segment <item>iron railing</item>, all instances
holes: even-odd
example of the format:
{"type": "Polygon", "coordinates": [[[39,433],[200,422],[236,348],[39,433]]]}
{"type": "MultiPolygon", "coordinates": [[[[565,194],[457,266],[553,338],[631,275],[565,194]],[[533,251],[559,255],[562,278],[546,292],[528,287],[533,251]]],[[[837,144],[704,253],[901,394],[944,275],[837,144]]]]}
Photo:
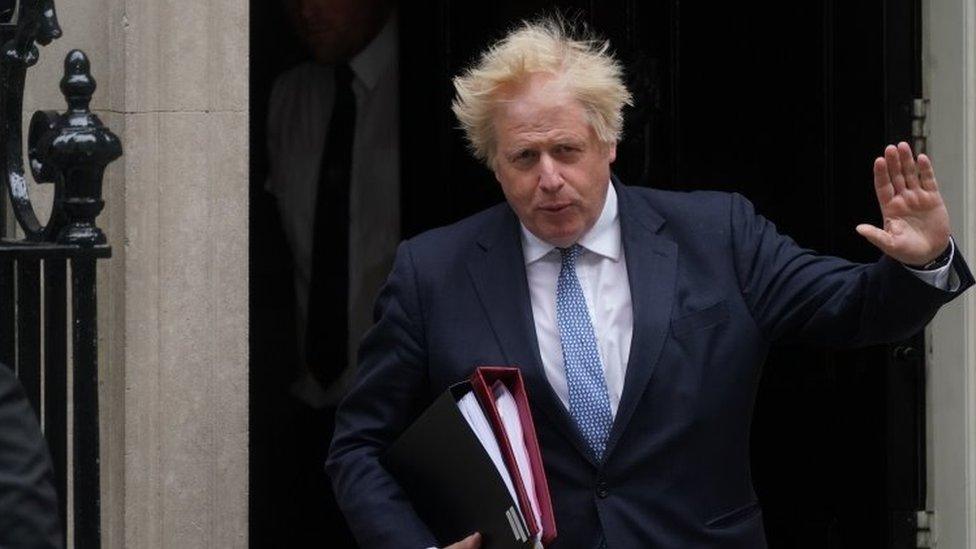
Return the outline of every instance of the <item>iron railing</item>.
{"type": "Polygon", "coordinates": [[[105,167],[123,153],[119,140],[90,110],[90,101],[96,87],[86,55],[77,49],[68,53],[60,88],[67,101],[67,112],[39,111],[32,116],[27,137],[28,168],[36,183],[53,185],[54,195],[49,221],[43,225],[38,219],[29,195],[25,169],[22,117],[26,71],[39,60],[38,47],[62,36],[53,0],[6,0],[0,7],[0,182],[7,192],[0,191],[0,361],[15,369],[42,424],[51,452],[62,525],[67,528],[67,498],[69,477],[73,487],[74,548],[100,547],[100,493],[96,285],[96,260],[111,257],[111,249],[94,221],[103,208],[102,179],[105,167]],[[68,417],[73,418],[71,441],[68,436],[68,417]],[[68,339],[69,319],[71,328],[70,367],[68,339]],[[69,450],[73,457],[72,470],[68,470],[69,450]],[[8,222],[7,214],[11,212],[16,223],[8,222]],[[14,224],[20,231],[8,231],[14,224]]]}

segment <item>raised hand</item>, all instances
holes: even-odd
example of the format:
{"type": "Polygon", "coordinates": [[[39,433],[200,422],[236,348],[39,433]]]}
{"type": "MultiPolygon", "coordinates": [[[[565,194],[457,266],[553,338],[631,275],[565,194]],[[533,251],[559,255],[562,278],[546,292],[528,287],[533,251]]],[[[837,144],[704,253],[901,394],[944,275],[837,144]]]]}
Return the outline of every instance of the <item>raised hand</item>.
{"type": "Polygon", "coordinates": [[[878,157],[874,163],[874,185],[884,222],[884,229],[867,224],[861,224],[856,227],[857,232],[889,256],[908,266],[923,266],[935,259],[949,246],[950,226],[948,213],[939,191],[931,161],[926,155],[920,154],[916,163],[910,146],[902,141],[898,146],[890,145],[886,147],[883,157],[878,157]]]}

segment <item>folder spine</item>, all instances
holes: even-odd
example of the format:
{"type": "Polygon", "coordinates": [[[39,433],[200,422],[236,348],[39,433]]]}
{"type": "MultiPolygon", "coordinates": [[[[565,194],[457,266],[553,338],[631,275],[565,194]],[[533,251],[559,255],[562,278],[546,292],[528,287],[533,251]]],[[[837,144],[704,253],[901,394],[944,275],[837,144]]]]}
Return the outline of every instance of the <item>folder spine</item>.
{"type": "Polygon", "coordinates": [[[479,401],[486,412],[500,446],[505,463],[513,482],[522,511],[522,515],[532,536],[540,532],[540,525],[536,523],[531,503],[526,492],[525,485],[517,465],[513,450],[507,442],[509,439],[486,379],[476,375],[472,380],[472,386],[479,401]]]}
{"type": "Polygon", "coordinates": [[[511,367],[495,367],[483,366],[476,369],[470,380],[471,386],[482,407],[486,412],[501,447],[507,468],[513,480],[529,537],[540,538],[544,544],[552,543],[556,536],[555,520],[540,450],[524,385],[519,369],[511,367]],[[542,524],[537,523],[512,447],[504,441],[509,440],[502,420],[495,402],[491,385],[496,381],[502,381],[512,394],[519,412],[520,420],[534,478],[534,486],[542,524]]]}

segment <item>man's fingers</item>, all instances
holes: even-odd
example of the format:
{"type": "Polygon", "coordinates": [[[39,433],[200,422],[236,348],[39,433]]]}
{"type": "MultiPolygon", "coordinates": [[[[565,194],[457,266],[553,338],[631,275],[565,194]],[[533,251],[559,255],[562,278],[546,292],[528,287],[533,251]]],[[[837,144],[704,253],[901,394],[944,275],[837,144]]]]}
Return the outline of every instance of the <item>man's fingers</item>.
{"type": "Polygon", "coordinates": [[[916,164],[914,160],[911,148],[906,142],[900,142],[897,146],[902,174],[905,180],[906,188],[911,189],[915,189],[919,188],[919,183],[916,164]]]}
{"type": "Polygon", "coordinates": [[[860,224],[856,226],[856,231],[862,236],[875,246],[884,252],[887,253],[891,246],[891,236],[886,232],[881,229],[869,224],[860,224]]]}
{"type": "Polygon", "coordinates": [[[874,186],[880,206],[886,204],[894,196],[894,192],[888,172],[885,159],[879,156],[875,161],[873,166],[874,182],[874,186]]]}
{"type": "Polygon", "coordinates": [[[920,182],[923,189],[930,191],[934,191],[938,190],[938,185],[935,176],[933,166],[930,159],[924,154],[920,154],[918,158],[918,163],[920,175],[920,182]]]}
{"type": "Polygon", "coordinates": [[[889,176],[893,185],[895,194],[901,193],[905,188],[905,180],[901,170],[901,165],[899,159],[899,154],[897,148],[892,145],[888,145],[885,150],[884,155],[889,176]]]}

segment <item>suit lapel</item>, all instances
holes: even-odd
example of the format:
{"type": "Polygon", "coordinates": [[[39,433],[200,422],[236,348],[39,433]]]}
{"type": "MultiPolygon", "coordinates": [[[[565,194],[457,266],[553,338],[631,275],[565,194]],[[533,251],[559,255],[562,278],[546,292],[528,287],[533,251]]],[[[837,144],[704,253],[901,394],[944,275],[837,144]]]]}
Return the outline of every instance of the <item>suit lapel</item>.
{"type": "Polygon", "coordinates": [[[643,199],[623,185],[616,184],[619,200],[621,230],[633,309],[633,336],[623,391],[608,442],[606,456],[610,455],[626,428],[652,376],[668,333],[676,280],[678,246],[671,240],[656,233],[665,222],[643,199]]]}
{"type": "Polygon", "coordinates": [[[506,362],[520,367],[534,405],[543,411],[584,456],[593,463],[592,454],[583,440],[570,416],[555,394],[543,371],[532,312],[517,218],[507,207],[503,218],[484,233],[477,243],[479,247],[468,264],[468,271],[506,362]]]}

